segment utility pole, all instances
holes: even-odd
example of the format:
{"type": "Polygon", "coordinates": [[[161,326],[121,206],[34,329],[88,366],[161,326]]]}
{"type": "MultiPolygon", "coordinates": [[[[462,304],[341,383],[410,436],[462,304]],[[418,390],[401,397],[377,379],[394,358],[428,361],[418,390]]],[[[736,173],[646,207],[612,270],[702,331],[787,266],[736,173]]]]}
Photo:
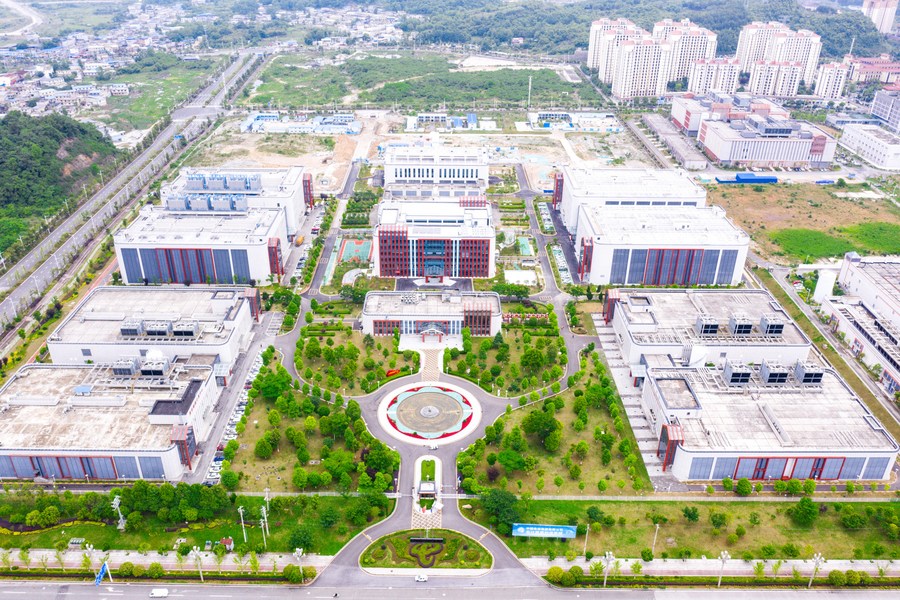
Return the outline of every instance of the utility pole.
{"type": "Polygon", "coordinates": [[[724,569],[727,562],[731,558],[729,553],[726,551],[721,551],[719,558],[721,562],[721,566],[720,573],[718,580],[717,587],[720,587],[722,579],[724,573],[724,569]]]}
{"type": "Polygon", "coordinates": [[[530,110],[531,97],[532,91],[532,77],[533,76],[529,75],[528,82],[527,106],[527,110],[530,110]]]}
{"type": "Polygon", "coordinates": [[[265,518],[261,518],[260,520],[260,524],[263,536],[264,546],[264,547],[267,551],[266,529],[265,531],[265,518]]]}
{"type": "Polygon", "coordinates": [[[813,557],[814,568],[809,581],[808,585],[808,589],[811,588],[812,583],[814,579],[818,572],[821,565],[825,560],[821,553],[816,553],[813,557]]]}

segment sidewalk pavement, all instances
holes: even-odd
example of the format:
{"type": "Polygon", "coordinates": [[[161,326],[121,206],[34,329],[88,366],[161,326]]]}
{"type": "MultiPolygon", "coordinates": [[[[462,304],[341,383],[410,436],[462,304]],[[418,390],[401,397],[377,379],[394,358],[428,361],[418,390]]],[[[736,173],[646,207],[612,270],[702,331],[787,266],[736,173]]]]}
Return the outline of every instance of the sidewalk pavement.
{"type": "MultiPolygon", "coordinates": [[[[625,576],[632,574],[631,565],[639,562],[642,566],[641,575],[673,576],[717,576],[722,572],[727,576],[754,577],[754,564],[761,563],[765,564],[765,577],[773,577],[773,567],[778,561],[773,559],[747,561],[737,558],[728,559],[723,572],[721,560],[717,557],[707,557],[696,559],[663,559],[657,558],[647,563],[640,559],[622,558],[616,559],[620,566],[620,573],[625,576]]],[[[853,570],[868,573],[874,577],[883,576],[900,576],[900,562],[889,560],[829,560],[825,560],[820,566],[817,577],[824,577],[832,570],[853,570]]],[[[590,562],[602,562],[602,556],[597,556],[589,562],[582,556],[571,562],[563,558],[557,558],[551,561],[546,557],[535,557],[519,559],[525,566],[538,575],[545,574],[550,567],[557,566],[566,570],[575,565],[582,567],[589,574],[590,562]]],[[[813,560],[791,559],[782,561],[777,576],[790,578],[795,567],[806,579],[812,574],[814,567],[813,560]]]]}
{"type": "MultiPolygon", "coordinates": [[[[157,561],[168,572],[185,571],[194,573],[197,569],[197,561],[188,554],[180,564],[174,550],[162,555],[155,551],[150,551],[145,554],[134,551],[115,550],[104,553],[96,549],[91,553],[91,569],[96,571],[105,560],[115,576],[117,568],[124,562],[129,562],[146,567],[157,561]]],[[[82,569],[86,550],[69,550],[61,552],[58,558],[56,550],[30,550],[28,568],[20,558],[18,550],[13,549],[9,554],[13,564],[24,570],[31,568],[43,568],[42,559],[44,559],[48,568],[57,568],[61,566],[60,559],[65,569],[82,569]]],[[[284,566],[290,564],[315,567],[319,572],[331,563],[333,556],[313,554],[304,555],[299,562],[292,554],[278,553],[263,553],[258,556],[260,572],[272,571],[274,567],[280,571],[284,566]]],[[[241,561],[235,552],[230,552],[224,555],[221,564],[216,564],[216,557],[212,551],[202,551],[200,568],[205,572],[249,572],[249,553],[241,561]]]]}

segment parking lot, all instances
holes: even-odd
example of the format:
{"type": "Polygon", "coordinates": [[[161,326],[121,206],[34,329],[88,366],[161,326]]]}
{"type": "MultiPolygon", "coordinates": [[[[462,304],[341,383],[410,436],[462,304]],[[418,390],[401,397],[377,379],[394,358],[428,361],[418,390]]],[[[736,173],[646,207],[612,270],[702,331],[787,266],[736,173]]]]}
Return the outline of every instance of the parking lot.
{"type": "Polygon", "coordinates": [[[542,203],[537,203],[538,216],[542,224],[542,230],[546,233],[552,234],[556,232],[555,226],[554,226],[548,203],[540,202],[542,203]]]}
{"type": "Polygon", "coordinates": [[[248,391],[262,366],[262,357],[261,352],[255,356],[248,372],[236,404],[230,416],[216,447],[216,453],[206,472],[204,480],[204,485],[214,485],[219,483],[221,474],[221,467],[224,456],[223,452],[227,443],[231,440],[235,440],[238,434],[237,429],[239,424],[244,418],[248,400],[248,391]]]}

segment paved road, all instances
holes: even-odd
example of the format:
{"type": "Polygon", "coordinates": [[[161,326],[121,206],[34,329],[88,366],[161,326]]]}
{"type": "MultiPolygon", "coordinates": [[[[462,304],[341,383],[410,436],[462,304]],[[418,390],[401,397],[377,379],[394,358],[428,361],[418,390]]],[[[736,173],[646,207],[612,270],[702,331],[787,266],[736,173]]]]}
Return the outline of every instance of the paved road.
{"type": "Polygon", "coordinates": [[[243,585],[131,584],[105,583],[97,588],[91,583],[9,582],[0,583],[0,598],[13,598],[27,596],[29,600],[128,599],[147,598],[151,589],[163,587],[169,590],[169,598],[215,599],[240,599],[263,596],[268,599],[325,599],[337,597],[352,600],[479,600],[489,597],[493,600],[538,600],[564,598],[600,598],[616,600],[740,600],[748,599],[781,600],[823,600],[827,598],[839,598],[843,600],[871,600],[894,599],[897,591],[869,590],[654,590],[567,590],[555,589],[543,584],[534,586],[514,585],[498,588],[483,586],[480,578],[466,583],[454,578],[455,585],[447,586],[434,576],[426,583],[414,583],[411,576],[406,576],[403,587],[395,587],[386,578],[378,587],[355,589],[347,586],[329,587],[319,584],[307,589],[297,586],[247,586],[243,585]]]}

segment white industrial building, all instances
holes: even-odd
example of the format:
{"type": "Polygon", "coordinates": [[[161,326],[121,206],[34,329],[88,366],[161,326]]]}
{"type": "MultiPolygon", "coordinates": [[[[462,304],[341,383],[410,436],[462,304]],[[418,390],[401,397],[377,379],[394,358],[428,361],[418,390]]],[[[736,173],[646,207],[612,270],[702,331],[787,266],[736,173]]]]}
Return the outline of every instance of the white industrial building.
{"type": "Polygon", "coordinates": [[[752,64],[750,70],[750,77],[747,87],[749,93],[761,96],[790,97],[796,96],[803,76],[804,65],[799,62],[787,62],[771,61],[757,61],[752,64]]]}
{"type": "Polygon", "coordinates": [[[484,148],[470,147],[452,147],[437,143],[409,145],[390,145],[384,151],[384,189],[387,197],[402,198],[462,197],[484,194],[489,184],[489,168],[487,152],[484,148]]]}
{"type": "Polygon", "coordinates": [[[436,282],[451,278],[492,278],[495,274],[495,257],[496,231],[493,224],[493,209],[483,196],[427,202],[383,201],[378,206],[378,221],[373,238],[373,261],[375,273],[377,277],[422,278],[436,282]]]}
{"type": "Polygon", "coordinates": [[[688,92],[704,95],[716,90],[728,94],[732,94],[738,89],[740,78],[740,64],[736,58],[711,58],[694,61],[690,68],[688,79],[688,92]]]}
{"type": "Polygon", "coordinates": [[[846,295],[825,298],[822,304],[822,312],[830,317],[832,330],[836,332],[842,332],[851,352],[870,367],[881,365],[880,382],[888,394],[893,395],[900,391],[900,257],[862,257],[850,252],[843,261],[838,281],[846,295]]]}
{"type": "Polygon", "coordinates": [[[184,169],[174,181],[163,185],[161,189],[162,205],[171,212],[242,212],[252,208],[278,209],[284,212],[288,236],[291,241],[299,229],[300,219],[312,199],[303,197],[303,167],[293,167],[286,169],[184,169]]]}
{"type": "Polygon", "coordinates": [[[288,245],[284,211],[279,209],[253,209],[231,212],[175,212],[147,205],[129,226],[114,235],[115,248],[124,282],[128,284],[159,283],[179,283],[196,284],[213,283],[226,284],[264,282],[272,275],[277,279],[283,275],[288,245]]]}
{"type": "Polygon", "coordinates": [[[729,122],[733,120],[742,120],[752,115],[779,117],[789,118],[790,113],[781,106],[770,100],[743,93],[737,94],[729,94],[716,90],[711,90],[707,95],[694,97],[687,95],[673,98],[671,113],[671,120],[688,135],[696,137],[702,122],[709,120],[729,122]]]}
{"type": "Polygon", "coordinates": [[[843,146],[877,168],[887,170],[900,170],[900,136],[876,125],[867,125],[849,124],[844,127],[839,143],[843,146]]]}
{"type": "Polygon", "coordinates": [[[698,140],[709,158],[723,165],[741,167],[792,167],[829,168],[833,161],[837,143],[834,138],[817,127],[805,122],[770,116],[752,115],[743,120],[727,122],[709,120],[701,122],[698,140]]]}
{"type": "Polygon", "coordinates": [[[706,202],[706,190],[692,179],[685,171],[670,169],[592,169],[563,166],[554,179],[553,207],[560,211],[561,219],[571,234],[577,233],[579,210],[582,205],[593,206],[642,206],[659,207],[704,206],[706,202]]]}
{"type": "Polygon", "coordinates": [[[87,366],[25,365],[0,388],[0,440],[0,478],[97,481],[110,480],[153,479],[176,481],[193,468],[199,444],[208,440],[214,420],[213,409],[220,393],[213,376],[213,356],[189,356],[172,363],[163,357],[150,356],[142,362],[87,366]]]}
{"type": "Polygon", "coordinates": [[[462,336],[462,328],[469,328],[473,336],[493,336],[501,330],[502,318],[500,297],[494,292],[460,292],[455,290],[444,292],[367,292],[361,315],[362,332],[369,335],[382,336],[392,335],[395,329],[402,335],[421,336],[422,341],[435,337],[441,342],[445,336],[462,336]]]}
{"type": "Polygon", "coordinates": [[[657,455],[664,469],[680,480],[719,480],[726,477],[767,481],[794,478],[824,480],[882,480],[888,478],[899,448],[894,439],[834,371],[809,361],[811,343],[768,292],[760,290],[667,290],[621,289],[610,291],[605,320],[613,326],[635,387],[641,388],[642,411],[657,438],[657,455]]]}
{"type": "Polygon", "coordinates": [[[842,98],[847,81],[850,69],[849,65],[838,62],[831,62],[820,65],[815,84],[815,94],[820,97],[826,99],[837,99],[842,98]]]}
{"type": "Polygon", "coordinates": [[[597,285],[643,285],[652,286],[675,285],[736,285],[740,283],[750,241],[749,236],[725,217],[725,211],[718,207],[678,207],[661,210],[651,207],[616,207],[593,205],[581,205],[574,245],[581,281],[597,285]]]}
{"type": "Polygon", "coordinates": [[[884,123],[886,127],[895,132],[900,133],[900,92],[896,91],[879,90],[875,95],[872,104],[871,111],[872,115],[878,118],[884,123]]]}
{"type": "Polygon", "coordinates": [[[173,362],[180,356],[209,355],[216,357],[215,370],[220,385],[224,385],[239,354],[247,349],[251,340],[251,328],[259,313],[258,291],[254,288],[201,287],[112,286],[93,289],[48,337],[47,344],[52,363],[66,365],[107,364],[122,360],[144,359],[154,353],[173,362]]]}

